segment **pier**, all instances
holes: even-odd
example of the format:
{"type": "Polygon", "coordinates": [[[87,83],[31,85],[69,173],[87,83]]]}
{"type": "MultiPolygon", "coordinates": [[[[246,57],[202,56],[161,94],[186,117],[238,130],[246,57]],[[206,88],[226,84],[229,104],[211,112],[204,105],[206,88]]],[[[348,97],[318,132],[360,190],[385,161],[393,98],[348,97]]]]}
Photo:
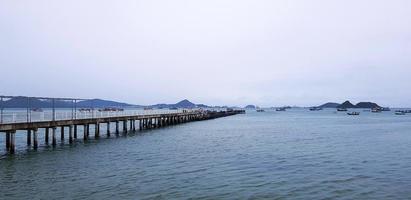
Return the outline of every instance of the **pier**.
{"type": "Polygon", "coordinates": [[[147,130],[196,121],[206,120],[229,116],[244,113],[244,110],[223,110],[219,111],[201,110],[177,110],[173,111],[169,110],[154,110],[141,113],[136,111],[129,112],[125,111],[119,112],[94,112],[94,108],[90,113],[82,114],[78,114],[76,108],[72,109],[69,114],[65,114],[64,117],[57,118],[54,106],[52,112],[50,119],[45,118],[44,116],[35,118],[32,117],[31,109],[27,109],[26,120],[22,121],[15,120],[19,117],[13,116],[11,121],[4,122],[3,107],[1,109],[0,134],[5,136],[5,145],[8,153],[14,154],[16,150],[16,134],[24,131],[27,135],[26,140],[27,144],[30,148],[37,149],[39,146],[38,134],[40,129],[43,129],[44,137],[44,143],[53,147],[57,146],[58,135],[60,135],[59,140],[65,142],[65,137],[68,132],[68,143],[71,144],[78,139],[79,126],[83,132],[81,140],[87,141],[92,137],[99,139],[104,133],[108,138],[112,134],[118,135],[131,132],[147,130]],[[103,134],[100,128],[105,126],[105,131],[103,134]],[[94,133],[90,133],[90,127],[94,128],[94,133]],[[56,133],[59,129],[60,134],[56,133]]]}

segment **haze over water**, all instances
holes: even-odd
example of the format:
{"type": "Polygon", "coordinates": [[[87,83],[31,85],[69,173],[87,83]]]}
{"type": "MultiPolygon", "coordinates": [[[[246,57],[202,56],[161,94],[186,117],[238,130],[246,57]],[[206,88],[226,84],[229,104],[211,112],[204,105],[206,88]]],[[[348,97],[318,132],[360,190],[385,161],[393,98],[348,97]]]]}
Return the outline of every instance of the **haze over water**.
{"type": "Polygon", "coordinates": [[[260,198],[275,199],[408,199],[411,195],[411,165],[410,144],[411,115],[398,116],[390,112],[376,113],[362,112],[360,116],[349,116],[344,113],[336,113],[333,108],[315,112],[299,109],[292,109],[286,112],[268,111],[264,113],[250,112],[244,115],[239,115],[207,121],[196,122],[141,132],[116,138],[93,140],[85,144],[78,142],[72,147],[67,144],[54,150],[41,147],[38,152],[21,150],[16,156],[5,156],[0,161],[0,199],[85,199],[189,199],[231,199],[260,198]]]}

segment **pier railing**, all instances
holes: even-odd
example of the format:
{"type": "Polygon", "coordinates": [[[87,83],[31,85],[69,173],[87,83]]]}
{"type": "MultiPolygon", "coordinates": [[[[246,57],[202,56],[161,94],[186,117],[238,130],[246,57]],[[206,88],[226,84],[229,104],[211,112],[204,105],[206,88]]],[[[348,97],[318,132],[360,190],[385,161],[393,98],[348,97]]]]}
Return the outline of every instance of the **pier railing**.
{"type": "Polygon", "coordinates": [[[0,124],[6,124],[17,123],[30,122],[53,121],[63,120],[78,119],[90,119],[95,118],[114,117],[144,115],[167,114],[189,112],[193,112],[196,110],[166,110],[160,109],[158,110],[135,110],[113,111],[100,111],[96,110],[92,111],[80,111],[74,112],[70,110],[68,111],[55,111],[31,112],[27,113],[24,111],[15,111],[3,112],[0,116],[0,124]]]}

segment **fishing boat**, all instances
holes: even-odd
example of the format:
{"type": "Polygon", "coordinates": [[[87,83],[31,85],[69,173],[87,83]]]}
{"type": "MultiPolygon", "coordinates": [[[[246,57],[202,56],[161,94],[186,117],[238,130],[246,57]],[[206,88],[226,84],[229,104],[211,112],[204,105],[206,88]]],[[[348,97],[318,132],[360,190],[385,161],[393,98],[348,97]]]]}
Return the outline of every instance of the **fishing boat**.
{"type": "Polygon", "coordinates": [[[399,110],[395,112],[395,115],[404,115],[407,113],[405,111],[399,110]]]}
{"type": "Polygon", "coordinates": [[[378,107],[374,108],[372,108],[371,112],[375,113],[379,113],[382,112],[382,108],[378,107]]]}
{"type": "Polygon", "coordinates": [[[256,107],[256,112],[265,112],[265,110],[259,107],[256,107]]]}
{"type": "Polygon", "coordinates": [[[280,107],[282,108],[277,108],[276,111],[286,111],[286,108],[284,107],[280,107]]]}
{"type": "Polygon", "coordinates": [[[308,110],[313,111],[319,111],[323,109],[320,107],[312,107],[308,110]]]}
{"type": "Polygon", "coordinates": [[[348,112],[347,115],[360,115],[360,112],[348,112]]]}
{"type": "Polygon", "coordinates": [[[337,111],[342,112],[346,112],[349,111],[345,108],[337,108],[337,111]]]}

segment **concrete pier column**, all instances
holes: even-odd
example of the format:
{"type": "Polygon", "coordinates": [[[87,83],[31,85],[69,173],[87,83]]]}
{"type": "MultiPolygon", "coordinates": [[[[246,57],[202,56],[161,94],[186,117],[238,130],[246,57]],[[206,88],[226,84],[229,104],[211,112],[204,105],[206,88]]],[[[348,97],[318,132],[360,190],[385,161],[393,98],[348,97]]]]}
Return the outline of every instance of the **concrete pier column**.
{"type": "Polygon", "coordinates": [[[99,123],[96,123],[95,126],[95,138],[99,138],[99,134],[100,130],[99,132],[100,127],[99,123]]]}
{"type": "Polygon", "coordinates": [[[133,126],[131,127],[133,127],[133,131],[136,131],[136,127],[135,123],[136,125],[136,120],[133,119],[132,122],[133,126]]]}
{"type": "Polygon", "coordinates": [[[6,145],[6,150],[8,151],[10,147],[10,140],[11,136],[10,132],[6,132],[6,141],[5,139],[6,145]]]}
{"type": "Polygon", "coordinates": [[[130,128],[129,129],[131,132],[133,129],[133,123],[132,122],[134,121],[130,120],[128,121],[130,121],[129,124],[130,128]]]}
{"type": "Polygon", "coordinates": [[[27,130],[27,145],[30,146],[31,144],[31,130],[27,130]]]}
{"type": "Polygon", "coordinates": [[[8,134],[10,134],[9,143],[10,143],[9,146],[9,152],[10,154],[14,154],[15,152],[15,131],[13,131],[8,134]]]}
{"type": "Polygon", "coordinates": [[[52,127],[52,146],[55,147],[56,145],[56,127],[52,127]]]}
{"type": "Polygon", "coordinates": [[[141,132],[142,128],[142,120],[140,118],[139,123],[139,129],[141,132]]]}
{"type": "Polygon", "coordinates": [[[87,127],[86,130],[86,135],[87,139],[89,139],[90,131],[90,124],[87,124],[86,127],[87,127]]]}
{"type": "Polygon", "coordinates": [[[73,129],[74,127],[74,139],[77,139],[77,132],[78,130],[77,125],[74,125],[73,129]]]}
{"type": "Polygon", "coordinates": [[[63,126],[61,126],[61,141],[64,141],[65,136],[65,132],[63,131],[65,131],[65,127],[63,126]]]}
{"type": "Polygon", "coordinates": [[[124,120],[123,123],[123,132],[126,133],[127,133],[127,120],[124,120]]]}
{"type": "Polygon", "coordinates": [[[88,138],[87,139],[88,132],[87,134],[88,125],[86,124],[84,124],[84,129],[83,133],[84,131],[83,136],[83,140],[87,140],[88,138]]]}
{"type": "Polygon", "coordinates": [[[108,122],[107,125],[107,136],[110,136],[110,122],[108,122]]]}
{"type": "Polygon", "coordinates": [[[143,130],[146,129],[146,119],[142,119],[142,124],[143,130]]]}
{"type": "Polygon", "coordinates": [[[49,128],[45,128],[45,144],[47,144],[48,146],[49,142],[49,128]]]}
{"type": "Polygon", "coordinates": [[[73,127],[71,124],[69,127],[69,143],[72,144],[73,142],[73,127]]]}
{"type": "Polygon", "coordinates": [[[38,139],[37,135],[38,131],[36,128],[34,131],[33,129],[33,148],[36,149],[38,148],[38,139]]]}
{"type": "Polygon", "coordinates": [[[116,121],[116,134],[119,134],[119,121],[116,121]]]}

